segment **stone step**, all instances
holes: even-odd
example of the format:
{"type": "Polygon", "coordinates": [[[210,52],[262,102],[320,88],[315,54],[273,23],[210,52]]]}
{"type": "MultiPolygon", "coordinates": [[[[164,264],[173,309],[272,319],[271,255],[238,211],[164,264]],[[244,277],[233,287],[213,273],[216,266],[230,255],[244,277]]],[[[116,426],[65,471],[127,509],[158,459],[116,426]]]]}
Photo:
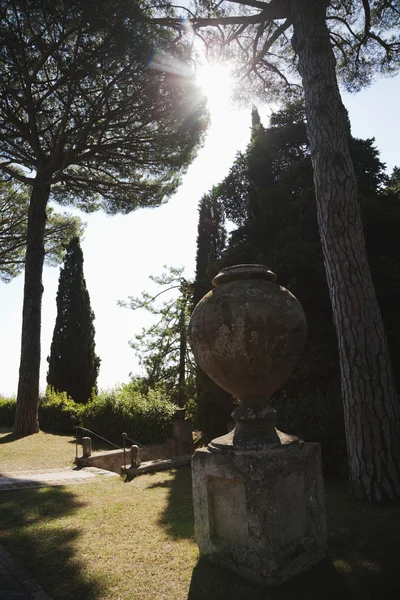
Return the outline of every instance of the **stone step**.
{"type": "Polygon", "coordinates": [[[171,469],[182,467],[191,464],[192,455],[188,454],[189,455],[178,456],[168,459],[159,459],[148,461],[143,462],[139,467],[134,468],[128,467],[125,469],[123,465],[121,468],[121,473],[129,474],[134,476],[137,475],[171,469]]]}

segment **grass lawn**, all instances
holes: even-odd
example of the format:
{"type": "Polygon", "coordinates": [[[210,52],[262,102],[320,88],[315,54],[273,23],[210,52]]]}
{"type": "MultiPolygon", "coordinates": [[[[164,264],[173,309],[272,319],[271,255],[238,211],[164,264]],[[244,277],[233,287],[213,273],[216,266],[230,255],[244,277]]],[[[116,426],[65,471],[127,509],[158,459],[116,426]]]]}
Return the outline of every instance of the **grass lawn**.
{"type": "MultiPolygon", "coordinates": [[[[266,590],[245,582],[231,573],[198,560],[198,551],[193,536],[193,523],[190,468],[179,470],[141,476],[128,483],[116,478],[99,479],[94,483],[61,487],[18,490],[0,493],[0,541],[37,579],[55,600],[297,600],[394,599],[400,596],[398,570],[400,566],[400,507],[375,507],[348,497],[346,482],[327,481],[327,494],[329,537],[329,556],[311,571],[278,588],[266,590]]],[[[4,446],[22,443],[43,444],[39,435],[0,445],[0,461],[4,446]]],[[[68,446],[68,437],[57,440],[68,446]]]]}
{"type": "MultiPolygon", "coordinates": [[[[75,439],[72,435],[56,435],[40,431],[38,434],[21,438],[13,434],[11,428],[4,428],[0,427],[0,473],[29,470],[51,469],[72,466],[76,454],[75,439]]],[[[108,450],[115,448],[99,440],[93,439],[93,451],[108,450]]],[[[78,450],[80,456],[82,453],[80,447],[78,450]]]]}
{"type": "Polygon", "coordinates": [[[13,434],[11,428],[0,428],[0,472],[10,472],[28,470],[48,469],[71,466],[75,457],[75,445],[73,436],[58,435],[54,435],[42,432],[28,437],[19,438],[13,434]]]}

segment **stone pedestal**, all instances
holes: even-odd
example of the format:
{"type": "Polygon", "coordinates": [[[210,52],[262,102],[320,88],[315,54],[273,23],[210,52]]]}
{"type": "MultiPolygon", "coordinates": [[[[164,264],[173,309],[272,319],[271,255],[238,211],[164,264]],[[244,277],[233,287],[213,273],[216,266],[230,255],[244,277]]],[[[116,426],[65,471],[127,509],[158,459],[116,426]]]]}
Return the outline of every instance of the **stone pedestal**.
{"type": "Polygon", "coordinates": [[[319,444],[296,441],[257,451],[221,451],[212,447],[196,450],[192,459],[195,535],[201,554],[214,563],[229,569],[252,581],[268,585],[277,585],[318,563],[324,555],[326,547],[326,524],[324,490],[321,469],[319,444]]]}
{"type": "Polygon", "coordinates": [[[92,452],[92,443],[91,438],[86,436],[82,438],[82,444],[83,458],[87,458],[91,456],[92,452]]]}

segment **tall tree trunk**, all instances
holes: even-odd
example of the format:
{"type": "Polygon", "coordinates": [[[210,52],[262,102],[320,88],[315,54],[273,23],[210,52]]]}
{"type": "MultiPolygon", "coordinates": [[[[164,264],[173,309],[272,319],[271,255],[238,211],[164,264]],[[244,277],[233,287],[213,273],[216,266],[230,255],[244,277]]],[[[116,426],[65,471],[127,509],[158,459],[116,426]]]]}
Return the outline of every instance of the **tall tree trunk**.
{"type": "Polygon", "coordinates": [[[40,361],[41,305],[43,292],[42,277],[43,265],[45,253],[44,242],[44,237],[46,218],[46,208],[50,192],[50,185],[36,178],[32,190],[28,218],[27,245],[26,249],[23,311],[20,366],[14,433],[21,435],[30,435],[39,431],[38,412],[40,361]]]}
{"type": "Polygon", "coordinates": [[[299,67],[304,89],[308,131],[313,163],[319,227],[338,342],[351,491],[357,497],[379,502],[400,499],[400,405],[396,394],[384,328],[367,261],[357,190],[357,183],[347,141],[350,134],[346,111],[342,103],[336,77],[334,56],[330,42],[326,19],[327,0],[298,0],[292,2],[293,46],[298,55],[299,67]]]}

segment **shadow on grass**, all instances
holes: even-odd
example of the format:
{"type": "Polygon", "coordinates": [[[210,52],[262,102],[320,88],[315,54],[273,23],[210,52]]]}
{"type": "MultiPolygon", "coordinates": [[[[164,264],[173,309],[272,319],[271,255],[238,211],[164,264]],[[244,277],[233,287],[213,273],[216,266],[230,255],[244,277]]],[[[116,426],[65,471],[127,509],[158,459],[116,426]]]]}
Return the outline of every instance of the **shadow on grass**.
{"type": "MultiPolygon", "coordinates": [[[[193,572],[188,600],[309,600],[348,600],[377,600],[400,597],[400,507],[383,507],[356,500],[349,496],[346,481],[326,480],[328,531],[328,557],[311,570],[276,588],[262,588],[244,581],[234,574],[200,559],[193,572]]],[[[168,504],[159,522],[171,538],[193,538],[193,515],[191,485],[191,472],[188,467],[175,471],[173,479],[160,484],[169,489],[168,504]]]]}
{"type": "Polygon", "coordinates": [[[164,527],[168,535],[172,538],[194,538],[193,517],[193,509],[191,479],[191,470],[190,466],[186,466],[173,471],[173,478],[162,483],[150,484],[148,488],[161,487],[168,488],[169,492],[167,506],[158,523],[164,527]]]}
{"type": "Polygon", "coordinates": [[[13,442],[19,439],[21,439],[22,436],[15,434],[11,431],[5,435],[0,437],[0,444],[5,444],[13,442]]]}
{"type": "Polygon", "coordinates": [[[289,582],[277,587],[267,588],[250,583],[229,571],[211,564],[202,558],[194,568],[187,600],[230,600],[340,600],[351,600],[352,597],[350,591],[340,577],[329,559],[325,559],[319,565],[308,572],[296,577],[289,582]]]}
{"type": "Polygon", "coordinates": [[[85,504],[77,501],[74,493],[62,487],[42,488],[7,491],[0,492],[0,542],[10,553],[45,589],[53,597],[61,600],[74,600],[79,599],[94,600],[100,596],[103,589],[102,583],[85,574],[85,565],[75,553],[75,542],[80,534],[78,520],[75,527],[63,527],[62,517],[69,517],[85,504]]]}

